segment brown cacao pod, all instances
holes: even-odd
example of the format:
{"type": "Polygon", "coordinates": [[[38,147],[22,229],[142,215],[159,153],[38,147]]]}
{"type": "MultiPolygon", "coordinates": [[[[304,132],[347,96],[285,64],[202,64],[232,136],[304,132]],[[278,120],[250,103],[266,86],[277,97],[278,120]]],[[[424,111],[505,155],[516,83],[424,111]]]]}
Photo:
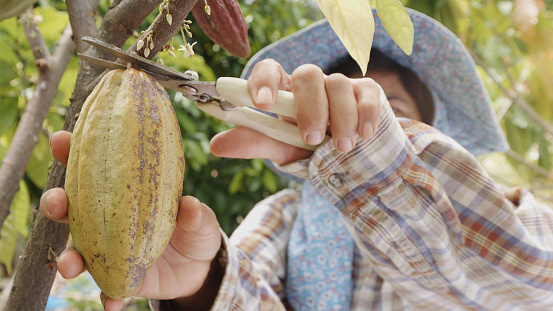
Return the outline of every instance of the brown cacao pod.
{"type": "Polygon", "coordinates": [[[140,287],[147,271],[164,250],[175,228],[178,205],[182,192],[184,169],[183,149],[179,126],[167,92],[156,80],[138,69],[111,70],[102,79],[85,102],[79,115],[72,137],[65,184],[68,200],[68,214],[70,230],[76,249],[82,256],[86,267],[102,291],[110,298],[118,299],[133,296],[140,287]]]}
{"type": "Polygon", "coordinates": [[[208,37],[221,47],[230,53],[238,57],[247,58],[251,52],[248,37],[248,29],[237,0],[206,0],[211,9],[210,16],[205,11],[205,0],[198,0],[192,9],[192,13],[196,21],[208,37]]]}

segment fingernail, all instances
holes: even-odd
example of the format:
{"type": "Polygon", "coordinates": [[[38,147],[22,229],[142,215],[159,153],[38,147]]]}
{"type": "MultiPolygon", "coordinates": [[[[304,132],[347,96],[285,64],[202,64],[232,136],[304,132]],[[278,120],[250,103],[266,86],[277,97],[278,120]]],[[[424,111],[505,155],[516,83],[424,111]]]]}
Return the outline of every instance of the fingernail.
{"type": "Polygon", "coordinates": [[[272,92],[270,88],[267,87],[263,87],[259,89],[257,95],[257,104],[266,105],[271,105],[273,100],[272,92]]]}
{"type": "Polygon", "coordinates": [[[50,152],[52,155],[52,148],[51,144],[52,144],[51,142],[53,137],[55,136],[57,132],[56,132],[52,134],[51,133],[49,140],[50,152]]]}
{"type": "Polygon", "coordinates": [[[355,142],[353,138],[342,138],[338,140],[337,148],[341,151],[343,152],[347,152],[353,149],[355,142]]]}
{"type": "Polygon", "coordinates": [[[321,143],[324,137],[324,133],[321,131],[317,131],[315,132],[310,132],[306,133],[304,139],[307,144],[312,145],[317,145],[321,143]]]}
{"type": "Polygon", "coordinates": [[[44,206],[45,204],[44,208],[47,214],[47,215],[51,217],[51,214],[49,210],[48,203],[48,199],[51,193],[52,192],[48,192],[46,195],[45,199],[44,200],[44,206]]]}
{"type": "Polygon", "coordinates": [[[373,137],[374,135],[374,128],[372,123],[371,122],[367,122],[362,125],[361,132],[360,134],[363,139],[369,139],[373,137]]]}

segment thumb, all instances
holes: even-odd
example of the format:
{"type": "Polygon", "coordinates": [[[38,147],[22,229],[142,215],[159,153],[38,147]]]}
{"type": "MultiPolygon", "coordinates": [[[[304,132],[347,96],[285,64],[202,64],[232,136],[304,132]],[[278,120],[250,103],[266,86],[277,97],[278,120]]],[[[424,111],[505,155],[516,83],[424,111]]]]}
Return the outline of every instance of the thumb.
{"type": "Polygon", "coordinates": [[[113,299],[108,297],[102,292],[100,296],[101,301],[102,305],[103,306],[105,311],[119,311],[123,308],[124,300],[122,299],[113,299]]]}
{"type": "Polygon", "coordinates": [[[232,158],[251,159],[255,158],[268,159],[278,164],[282,165],[310,157],[312,152],[275,140],[249,128],[242,127],[238,127],[218,134],[213,137],[210,143],[211,152],[215,155],[222,157],[232,158]]]}
{"type": "Polygon", "coordinates": [[[215,256],[221,245],[221,238],[220,227],[215,214],[212,209],[195,198],[191,196],[186,196],[180,199],[176,227],[170,242],[171,246],[181,255],[189,259],[196,260],[212,260],[215,256]]]}

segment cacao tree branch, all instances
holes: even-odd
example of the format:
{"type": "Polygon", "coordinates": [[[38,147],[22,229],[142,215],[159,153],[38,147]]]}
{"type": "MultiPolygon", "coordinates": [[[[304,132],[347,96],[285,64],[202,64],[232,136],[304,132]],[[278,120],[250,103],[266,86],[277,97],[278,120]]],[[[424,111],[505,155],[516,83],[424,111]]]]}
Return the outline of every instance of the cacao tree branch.
{"type": "Polygon", "coordinates": [[[532,192],[539,191],[549,191],[553,190],[553,183],[549,183],[547,184],[539,185],[528,188],[528,190],[532,192]]]}
{"type": "Polygon", "coordinates": [[[37,26],[32,20],[35,15],[30,11],[26,11],[23,18],[26,32],[32,49],[36,51],[35,55],[49,59],[48,63],[44,58],[35,60],[43,62],[39,67],[39,77],[32,97],[27,105],[16,130],[12,142],[0,168],[0,231],[4,221],[9,214],[11,203],[18,189],[19,182],[24,175],[27,164],[33,149],[38,141],[38,137],[52,101],[57,93],[57,87],[74,49],[74,45],[71,39],[72,32],[70,27],[66,28],[60,40],[55,54],[51,57],[38,51],[42,49],[43,41],[37,26]]]}
{"type": "MultiPolygon", "coordinates": [[[[57,270],[53,254],[57,256],[62,252],[67,242],[69,231],[67,224],[61,224],[49,220],[39,213],[36,218],[23,255],[17,268],[12,288],[6,310],[41,310],[45,308],[48,296],[57,270]]],[[[133,32],[160,2],[160,0],[124,0],[114,2],[114,6],[106,14],[97,34],[99,39],[117,46],[121,46],[133,32]]],[[[72,131],[76,121],[76,115],[81,109],[82,105],[96,84],[105,69],[80,61],[76,84],[64,125],[64,130],[72,131]]],[[[87,0],[67,0],[68,11],[71,24],[75,26],[74,38],[79,49],[84,49],[86,54],[97,57],[103,57],[97,50],[78,43],[83,36],[96,36],[96,30],[92,5],[87,5],[87,0]],[[81,23],[88,26],[82,28],[76,26],[81,23]]],[[[63,187],[65,176],[65,167],[58,162],[54,160],[44,191],[54,187],[63,187]]],[[[193,4],[188,4],[183,8],[191,8],[193,4]]],[[[182,5],[186,1],[178,1],[182,5]]],[[[180,12],[185,16],[189,13],[180,12]]],[[[180,8],[173,11],[178,12],[180,8]]],[[[197,0],[188,0],[194,2],[197,0]]]]}
{"type": "MultiPolygon", "coordinates": [[[[28,41],[32,51],[35,58],[35,62],[48,62],[51,56],[49,52],[48,47],[42,36],[35,19],[36,18],[33,12],[33,8],[29,7],[20,17],[20,22],[23,24],[26,35],[28,41]]],[[[39,64],[39,70],[41,67],[39,64]]]]}
{"type": "MultiPolygon", "coordinates": [[[[169,11],[172,17],[172,22],[170,26],[167,20],[167,10],[160,12],[153,23],[149,28],[154,45],[154,49],[150,49],[150,52],[147,58],[151,59],[160,51],[162,50],[164,46],[180,29],[184,21],[195,4],[196,4],[197,0],[173,0],[168,3],[169,11]]],[[[141,56],[145,57],[144,52],[146,48],[142,48],[138,53],[141,56]]],[[[130,50],[135,51],[138,40],[131,46],[130,50]]],[[[145,39],[145,36],[149,33],[148,31],[141,35],[139,39],[145,39]]]]}
{"type": "Polygon", "coordinates": [[[537,124],[545,131],[551,135],[553,135],[553,125],[544,120],[539,115],[518,93],[515,89],[514,93],[504,87],[501,83],[491,72],[484,64],[479,57],[475,54],[471,52],[471,54],[476,64],[482,68],[488,75],[497,86],[506,96],[512,100],[514,104],[520,108],[529,118],[537,124]]]}
{"type": "Polygon", "coordinates": [[[532,163],[528,162],[524,157],[512,150],[507,150],[506,155],[512,158],[518,162],[519,162],[534,172],[546,178],[550,178],[550,174],[548,171],[541,167],[532,163]]]}
{"type": "Polygon", "coordinates": [[[66,1],[67,12],[70,17],[70,24],[74,34],[74,40],[77,52],[83,53],[90,47],[85,43],[80,39],[84,36],[97,37],[98,31],[96,27],[96,21],[94,17],[94,12],[98,5],[99,0],[91,0],[87,1],[66,1]]]}

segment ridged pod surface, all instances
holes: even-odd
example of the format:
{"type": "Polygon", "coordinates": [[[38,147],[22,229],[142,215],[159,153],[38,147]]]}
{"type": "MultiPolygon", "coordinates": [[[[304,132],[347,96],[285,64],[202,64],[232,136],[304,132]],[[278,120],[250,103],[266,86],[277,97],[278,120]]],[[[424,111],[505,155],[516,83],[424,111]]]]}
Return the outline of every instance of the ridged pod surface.
{"type": "Polygon", "coordinates": [[[234,55],[243,58],[247,58],[251,52],[248,37],[248,29],[240,8],[239,3],[235,0],[206,0],[211,9],[210,16],[205,11],[205,0],[198,0],[192,9],[192,13],[196,21],[207,36],[222,48],[234,55]]]}
{"type": "Polygon", "coordinates": [[[101,290],[109,297],[116,299],[133,296],[140,287],[147,271],[162,253],[167,245],[175,227],[178,205],[182,192],[184,169],[183,149],[179,126],[167,92],[156,80],[138,69],[111,70],[102,79],[85,102],[77,120],[72,137],[65,184],[68,200],[69,226],[76,250],[82,255],[86,267],[101,290]]]}

